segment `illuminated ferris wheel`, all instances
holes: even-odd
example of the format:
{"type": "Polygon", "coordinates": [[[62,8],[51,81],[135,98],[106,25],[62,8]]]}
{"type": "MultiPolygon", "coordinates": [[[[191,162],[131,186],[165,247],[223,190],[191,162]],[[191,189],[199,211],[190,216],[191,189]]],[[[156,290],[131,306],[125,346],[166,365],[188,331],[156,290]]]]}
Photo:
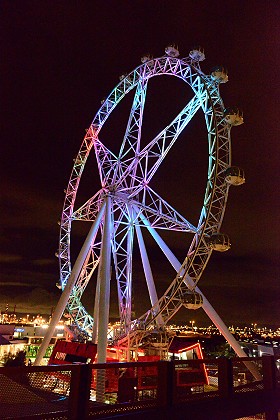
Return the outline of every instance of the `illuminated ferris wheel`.
{"type": "Polygon", "coordinates": [[[60,272],[60,285],[66,296],[60,304],[60,312],[66,308],[75,323],[101,346],[106,347],[109,307],[111,275],[116,279],[120,325],[119,338],[154,329],[162,329],[182,306],[193,309],[203,306],[207,313],[207,301],[197,286],[213,250],[224,251],[230,248],[229,238],[220,231],[227,199],[229,185],[238,185],[244,183],[244,175],[241,169],[231,166],[231,150],[230,131],[232,126],[242,124],[243,118],[238,109],[225,109],[219,90],[219,84],[229,80],[223,67],[217,67],[207,76],[200,70],[200,63],[205,57],[202,48],[193,49],[187,58],[180,59],[177,47],[172,44],[166,48],[164,57],[154,58],[147,54],[141,58],[142,64],[130,73],[122,76],[120,82],[103,102],[87,132],[75,161],[67,189],[61,221],[59,250],[60,272]],[[197,224],[190,223],[186,214],[181,214],[151,187],[151,181],[168,153],[172,153],[172,147],[199,109],[203,110],[208,137],[208,174],[203,204],[197,224]],[[170,123],[145,145],[141,143],[145,104],[150,79],[156,76],[171,76],[179,78],[189,86],[193,93],[193,97],[170,123]],[[133,101],[122,142],[117,153],[113,153],[102,141],[102,128],[113,111],[130,91],[134,91],[133,101]],[[149,255],[143,233],[146,229],[174,270],[174,274],[165,293],[158,297],[156,275],[152,272],[149,255]],[[139,318],[133,320],[132,301],[134,256],[136,245],[140,252],[141,260],[150,300],[150,309],[139,318]],[[100,189],[93,194],[89,200],[77,206],[76,199],[79,193],[79,185],[89,154],[93,148],[96,157],[100,180],[100,189]],[[160,235],[163,230],[191,235],[192,239],[184,261],[180,262],[160,235]],[[71,266],[70,249],[72,226],[79,224],[88,223],[88,234],[73,267],[71,266]],[[82,297],[90,281],[95,282],[95,302],[93,317],[89,314],[82,302],[82,297]]]}

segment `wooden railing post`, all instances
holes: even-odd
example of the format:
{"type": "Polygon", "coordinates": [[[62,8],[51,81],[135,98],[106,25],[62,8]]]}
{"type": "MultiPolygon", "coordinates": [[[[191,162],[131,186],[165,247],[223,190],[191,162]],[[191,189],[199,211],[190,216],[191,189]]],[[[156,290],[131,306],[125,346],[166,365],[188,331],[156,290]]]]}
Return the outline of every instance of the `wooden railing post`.
{"type": "Polygon", "coordinates": [[[264,390],[270,395],[271,401],[270,409],[266,411],[266,420],[278,420],[278,412],[279,402],[278,404],[278,408],[276,403],[277,397],[276,393],[277,385],[277,370],[274,356],[267,356],[262,356],[263,378],[264,390]]]}
{"type": "Polygon", "coordinates": [[[175,395],[175,365],[174,361],[170,361],[169,363],[168,361],[167,380],[167,403],[169,406],[174,405],[175,398],[174,393],[175,395]]]}
{"type": "Polygon", "coordinates": [[[167,405],[168,393],[168,364],[170,363],[165,360],[160,360],[162,361],[157,362],[158,370],[158,377],[157,396],[158,404],[161,406],[165,406],[167,405]]]}
{"type": "Polygon", "coordinates": [[[80,364],[82,365],[75,366],[72,372],[71,379],[69,401],[69,420],[83,420],[88,418],[88,410],[90,394],[91,384],[92,369],[92,365],[88,364],[80,364]]]}
{"type": "Polygon", "coordinates": [[[262,357],[263,375],[263,379],[264,389],[267,390],[272,390],[277,388],[276,368],[274,356],[268,356],[268,355],[262,357]]]}
{"type": "Polygon", "coordinates": [[[172,405],[173,401],[173,375],[174,367],[172,362],[166,361],[159,361],[158,364],[158,401],[159,405],[164,406],[168,406],[172,405]]]}
{"type": "Polygon", "coordinates": [[[219,395],[222,397],[227,398],[233,395],[233,368],[231,359],[224,358],[220,358],[219,360],[218,358],[218,383],[219,395]]]}
{"type": "Polygon", "coordinates": [[[161,406],[166,406],[167,404],[167,376],[168,362],[166,361],[160,361],[157,363],[158,369],[158,377],[157,396],[158,404],[161,406]]]}

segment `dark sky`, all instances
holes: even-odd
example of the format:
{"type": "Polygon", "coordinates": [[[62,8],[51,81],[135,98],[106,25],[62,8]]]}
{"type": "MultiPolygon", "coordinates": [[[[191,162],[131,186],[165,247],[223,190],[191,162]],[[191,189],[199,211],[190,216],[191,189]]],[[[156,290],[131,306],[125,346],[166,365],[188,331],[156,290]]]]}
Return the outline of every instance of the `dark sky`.
{"type": "MultiPolygon", "coordinates": [[[[231,237],[232,248],[228,253],[213,256],[198,285],[227,323],[251,323],[280,325],[279,245],[279,151],[279,99],[280,95],[279,72],[280,3],[276,1],[148,1],[62,1],[1,1],[0,5],[1,23],[1,179],[1,247],[0,310],[8,303],[11,310],[16,303],[18,311],[48,313],[59,297],[59,292],[55,286],[59,278],[58,261],[54,255],[58,247],[59,227],[56,222],[60,219],[64,197],[74,158],[78,151],[85,132],[100,106],[100,100],[108,95],[118,82],[118,76],[139,66],[142,53],[150,52],[156,57],[164,54],[164,48],[171,42],[178,44],[181,57],[187,56],[193,45],[203,45],[207,59],[202,64],[202,70],[207,74],[217,64],[224,64],[229,72],[229,82],[220,89],[226,106],[239,105],[244,112],[245,124],[232,130],[233,163],[246,171],[246,183],[241,187],[231,189],[222,230],[231,237]]],[[[188,218],[188,209],[197,205],[200,210],[206,176],[207,150],[203,117],[194,119],[195,128],[189,128],[189,142],[181,141],[156,181],[157,192],[168,192],[168,201],[188,218]],[[185,180],[182,191],[181,179],[185,180]]],[[[151,87],[153,99],[146,131],[157,132],[182,100],[181,84],[164,80],[151,87]]],[[[176,318],[186,322],[194,318],[198,324],[209,322],[200,309],[196,313],[184,311],[176,318]]],[[[121,141],[122,129],[118,130],[118,119],[122,120],[125,109],[120,108],[110,140],[116,145],[121,141]]],[[[169,279],[163,269],[155,275],[160,291],[167,286],[169,279]]],[[[183,257],[186,250],[175,239],[170,239],[170,244],[177,255],[183,257]]],[[[92,176],[92,183],[87,183],[88,197],[97,190],[92,176]]],[[[155,249],[151,249],[151,254],[156,262],[159,257],[155,249]]],[[[135,293],[135,309],[142,306],[135,293]]],[[[143,290],[139,283],[135,290],[143,290]]]]}

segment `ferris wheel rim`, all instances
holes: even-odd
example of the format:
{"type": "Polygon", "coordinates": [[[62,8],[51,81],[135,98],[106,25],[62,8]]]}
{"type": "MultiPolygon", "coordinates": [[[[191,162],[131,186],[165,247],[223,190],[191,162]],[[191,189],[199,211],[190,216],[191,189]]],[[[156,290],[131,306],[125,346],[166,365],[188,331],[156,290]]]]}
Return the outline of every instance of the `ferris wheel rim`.
{"type": "MultiPolygon", "coordinates": [[[[61,282],[63,287],[67,282],[67,278],[70,274],[71,270],[70,253],[70,238],[73,213],[76,195],[82,173],[88,156],[94,143],[98,140],[98,134],[109,116],[113,110],[128,92],[134,88],[144,73],[147,79],[157,75],[172,75],[182,79],[193,88],[193,84],[189,82],[195,77],[203,86],[210,102],[213,102],[212,96],[215,96],[215,105],[211,103],[212,117],[217,118],[214,106],[217,105],[223,110],[223,104],[218,91],[218,87],[212,82],[208,87],[207,82],[207,77],[201,72],[199,68],[195,68],[189,63],[187,59],[182,59],[166,57],[150,60],[154,63],[157,59],[163,63],[169,63],[171,71],[167,72],[160,70],[158,74],[153,74],[150,67],[150,74],[146,72],[149,67],[149,62],[141,65],[126,76],[109,95],[98,111],[85,137],[75,162],[68,186],[63,209],[61,225],[60,242],[60,248],[61,282]],[[119,95],[113,106],[111,96],[121,92],[120,86],[124,86],[124,93],[119,95]],[[182,77],[183,73],[189,76],[187,80],[182,77]],[[208,90],[213,89],[215,95],[208,90]],[[176,72],[180,69],[179,76],[176,72]],[[131,78],[133,78],[134,83],[131,83],[131,78]]],[[[216,122],[205,122],[214,125],[215,133],[210,134],[215,137],[215,140],[209,148],[216,148],[219,135],[218,131],[224,131],[223,136],[228,146],[225,166],[230,166],[230,147],[229,126],[223,121],[222,112],[218,113],[220,128],[216,122]]],[[[204,233],[206,229],[206,219],[210,217],[209,211],[203,207],[200,217],[201,221],[196,239],[205,247],[204,233]]],[[[226,187],[222,193],[224,203],[222,206],[222,212],[219,216],[219,220],[215,224],[215,231],[219,230],[223,218],[227,196],[228,187],[226,187]]],[[[86,311],[80,301],[77,303],[84,325],[92,322],[91,317],[86,311]]],[[[207,200],[214,201],[213,193],[214,187],[210,188],[208,179],[204,201],[204,207],[207,200]]],[[[212,252],[209,251],[201,272],[201,274],[212,252]]],[[[217,165],[210,167],[217,172],[217,165]]],[[[215,181],[220,174],[214,173],[215,181]]],[[[98,196],[101,201],[101,189],[98,196]]],[[[188,256],[188,264],[192,257],[188,256]]],[[[213,224],[208,231],[213,230],[213,224]]],[[[167,290],[169,291],[175,279],[167,290]]],[[[168,293],[166,291],[162,298],[168,293]]],[[[177,289],[181,286],[177,284],[177,289]]]]}

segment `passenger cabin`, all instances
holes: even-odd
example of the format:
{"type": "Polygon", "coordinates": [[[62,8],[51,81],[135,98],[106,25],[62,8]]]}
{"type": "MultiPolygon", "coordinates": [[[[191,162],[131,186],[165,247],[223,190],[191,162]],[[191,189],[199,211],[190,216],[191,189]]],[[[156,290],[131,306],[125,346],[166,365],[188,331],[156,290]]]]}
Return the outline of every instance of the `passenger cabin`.
{"type": "Polygon", "coordinates": [[[189,56],[192,60],[197,61],[201,61],[205,60],[205,58],[204,49],[202,47],[198,46],[196,46],[190,51],[189,56]]]}
{"type": "Polygon", "coordinates": [[[220,233],[213,233],[207,240],[208,246],[214,250],[220,252],[224,252],[230,249],[231,246],[230,241],[228,235],[227,235],[220,233]]]}
{"type": "Polygon", "coordinates": [[[203,304],[203,298],[201,294],[196,292],[191,291],[187,291],[182,297],[182,302],[185,308],[186,307],[187,309],[191,309],[195,310],[200,308],[203,304]]]}
{"type": "Polygon", "coordinates": [[[245,183],[245,179],[244,170],[238,167],[234,166],[230,167],[228,167],[225,171],[225,180],[228,184],[236,186],[243,185],[241,184],[245,183]]]}
{"type": "Polygon", "coordinates": [[[223,66],[217,66],[213,68],[211,72],[211,78],[217,82],[220,83],[226,83],[228,80],[228,76],[227,72],[223,66]]]}
{"type": "Polygon", "coordinates": [[[237,126],[243,124],[243,122],[244,122],[242,113],[239,109],[235,107],[236,108],[226,108],[224,111],[224,115],[225,121],[229,124],[233,126],[237,126]]]}
{"type": "Polygon", "coordinates": [[[179,56],[179,53],[178,46],[174,45],[176,44],[170,44],[172,45],[168,45],[165,49],[166,56],[167,55],[171,57],[174,57],[175,58],[179,56]]]}
{"type": "Polygon", "coordinates": [[[148,54],[145,54],[141,57],[141,61],[143,64],[153,59],[153,57],[150,53],[146,53],[148,54]]]}

